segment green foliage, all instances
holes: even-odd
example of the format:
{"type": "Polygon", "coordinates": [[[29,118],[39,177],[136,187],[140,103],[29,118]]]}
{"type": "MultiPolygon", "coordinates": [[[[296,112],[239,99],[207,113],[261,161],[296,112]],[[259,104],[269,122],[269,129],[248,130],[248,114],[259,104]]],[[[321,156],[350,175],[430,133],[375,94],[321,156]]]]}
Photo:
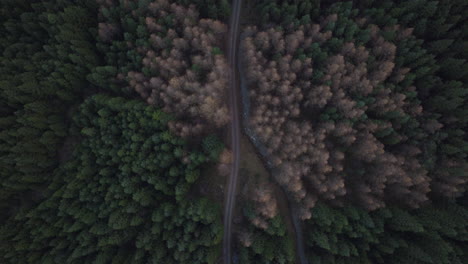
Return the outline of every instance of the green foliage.
{"type": "MultiPolygon", "coordinates": [[[[141,68],[142,54],[129,44],[148,48],[148,34],[144,28],[145,19],[135,19],[128,10],[109,6],[101,11],[107,22],[118,24],[121,30],[109,45],[97,44],[102,56],[97,55],[95,42],[97,10],[94,1],[48,1],[3,0],[0,9],[0,189],[1,230],[0,263],[215,263],[222,232],[218,208],[206,199],[187,199],[187,192],[200,175],[199,168],[207,161],[216,161],[224,147],[218,138],[210,136],[202,141],[203,152],[190,149],[184,141],[172,135],[167,128],[170,115],[135,101],[101,95],[93,96],[80,106],[73,119],[72,137],[80,141],[71,159],[59,165],[59,160],[68,160],[61,147],[68,134],[68,108],[93,92],[90,83],[110,93],[131,94],[118,83],[127,76],[118,75],[141,68]],[[100,57],[107,63],[101,66],[100,57]]],[[[358,46],[368,46],[371,38],[371,30],[355,21],[362,16],[383,29],[381,35],[397,47],[396,66],[412,68],[402,81],[384,83],[394,91],[401,91],[406,97],[407,107],[423,107],[424,113],[417,117],[394,111],[379,113],[370,111],[350,123],[356,126],[369,122],[389,121],[393,126],[373,133],[390,150],[405,144],[417,145],[424,153],[419,157],[432,178],[433,190],[443,183],[457,182],[465,176],[468,145],[466,141],[468,57],[466,12],[468,5],[464,0],[371,1],[365,0],[333,4],[340,1],[303,0],[258,0],[254,9],[262,26],[270,27],[272,23],[289,30],[311,23],[320,23],[320,17],[337,13],[338,20],[323,26],[333,32],[333,38],[297,50],[295,57],[302,62],[311,57],[314,68],[311,84],[317,84],[323,78],[327,58],[337,54],[346,42],[353,42],[358,46]],[[401,39],[396,30],[385,28],[393,25],[414,29],[413,36],[401,39]],[[435,119],[444,126],[435,132],[428,132],[424,125],[435,119]]],[[[315,208],[305,230],[311,263],[465,263],[467,258],[467,209],[454,203],[437,203],[411,212],[393,206],[370,213],[355,207],[332,208],[320,203],[315,208]]],[[[278,216],[269,220],[267,230],[259,229],[252,225],[246,227],[254,243],[249,247],[239,246],[240,263],[290,263],[294,261],[293,240],[288,236],[282,219],[278,216]]],[[[196,4],[202,18],[227,20],[231,12],[228,0],[175,0],[183,5],[196,4]]],[[[321,120],[333,122],[344,118],[332,105],[318,115],[321,120]]],[[[365,98],[354,96],[357,107],[364,109],[376,98],[374,93],[365,98]]],[[[151,1],[143,0],[126,3],[136,12],[151,1]]],[[[170,14],[163,21],[162,35],[175,25],[170,14]]],[[[255,217],[254,210],[248,208],[245,212],[247,219],[255,217]]],[[[157,76],[150,69],[143,69],[145,76],[157,76]]],[[[193,70],[201,76],[202,68],[194,63],[193,70]]],[[[370,58],[367,67],[375,67],[375,58],[370,58]]],[[[213,55],[222,55],[216,46],[211,51],[213,55]]]]}
{"type": "Polygon", "coordinates": [[[94,37],[89,28],[96,25],[96,13],[86,1],[8,1],[2,1],[1,9],[0,42],[0,121],[0,207],[5,213],[13,200],[26,202],[33,192],[38,192],[41,186],[50,182],[52,171],[57,167],[58,159],[57,150],[66,134],[67,128],[66,115],[68,106],[79,98],[86,85],[84,77],[98,62],[93,42],[94,37]]]}
{"type": "MultiPolygon", "coordinates": [[[[44,263],[52,259],[68,263],[90,263],[94,261],[110,261],[120,263],[206,263],[221,240],[222,230],[218,208],[206,199],[187,199],[186,194],[192,180],[188,180],[185,175],[197,174],[203,159],[193,159],[189,162],[184,161],[184,155],[174,156],[175,149],[180,149],[185,153],[189,152],[185,143],[168,133],[167,120],[163,113],[141,102],[96,95],[88,99],[80,106],[79,111],[73,118],[75,131],[80,134],[81,140],[74,152],[72,159],[57,171],[51,190],[53,195],[28,212],[24,212],[9,220],[0,233],[1,241],[9,241],[0,246],[2,263],[44,263]],[[24,247],[24,242],[30,246],[24,247]]],[[[203,155],[193,151],[191,155],[203,155]]]]}
{"type": "MultiPolygon", "coordinates": [[[[349,2],[335,1],[257,1],[257,9],[261,15],[260,26],[270,23],[280,25],[289,30],[297,29],[306,14],[316,23],[323,23],[318,14],[323,18],[330,14],[338,14],[337,21],[324,25],[326,30],[332,31],[334,36],[323,45],[315,44],[298,51],[297,57],[304,61],[304,55],[311,58],[314,64],[312,82],[320,83],[324,60],[340,50],[344,42],[354,41],[358,45],[366,46],[370,38],[369,32],[362,26],[354,22],[355,18],[363,17],[382,28],[399,24],[402,29],[414,27],[413,36],[398,39],[396,30],[384,29],[382,36],[397,46],[396,66],[412,68],[402,82],[385,84],[396,91],[402,91],[411,86],[417,87],[414,91],[405,92],[406,99],[413,105],[424,108],[423,114],[415,118],[398,112],[368,113],[367,117],[373,122],[390,121],[393,125],[374,134],[389,150],[408,143],[417,145],[424,153],[420,156],[431,176],[433,189],[437,189],[442,183],[454,181],[461,182],[459,196],[465,191],[467,146],[466,137],[467,98],[468,92],[466,84],[468,74],[466,44],[468,33],[466,19],[468,4],[464,1],[436,1],[428,0],[406,1],[379,1],[365,0],[349,2]],[[437,121],[444,125],[440,131],[432,132],[424,126],[429,120],[437,121]],[[314,2],[314,10],[298,7],[314,2]]],[[[370,213],[354,207],[335,209],[319,203],[313,210],[306,232],[310,263],[466,263],[466,209],[458,205],[437,203],[414,211],[407,211],[393,207],[370,213]]],[[[340,121],[340,115],[328,107],[318,115],[321,121],[340,121]]],[[[364,107],[366,103],[363,98],[355,97],[357,106],[364,107]]],[[[359,124],[359,120],[350,120],[355,124],[359,124]]],[[[367,65],[373,65],[371,59],[367,65]]]]}
{"type": "MultiPolygon", "coordinates": [[[[304,17],[308,16],[307,23],[317,23],[323,27],[322,31],[331,31],[332,37],[323,43],[314,43],[308,47],[300,47],[294,56],[302,61],[306,58],[311,58],[313,65],[311,84],[323,85],[322,79],[328,58],[339,53],[346,42],[354,42],[356,47],[361,46],[369,48],[371,36],[370,24],[375,24],[381,29],[379,33],[383,38],[396,46],[395,69],[404,68],[411,69],[400,82],[391,78],[383,84],[384,87],[405,95],[405,104],[409,107],[423,109],[422,113],[416,115],[399,111],[388,112],[374,111],[357,95],[353,98],[358,106],[364,108],[366,113],[360,117],[349,120],[355,127],[371,122],[389,121],[392,126],[384,131],[377,131],[374,135],[386,146],[386,150],[393,151],[409,145],[416,147],[423,152],[417,157],[424,166],[432,180],[430,189],[444,196],[461,196],[466,188],[462,186],[466,181],[459,172],[467,169],[468,143],[466,139],[468,104],[468,89],[466,85],[468,78],[468,55],[467,51],[468,29],[465,17],[468,10],[468,3],[462,0],[450,1],[439,0],[393,1],[389,0],[377,1],[368,0],[352,1],[322,1],[318,0],[298,1],[289,0],[273,1],[255,1],[256,14],[261,14],[261,21],[256,21],[259,26],[281,25],[287,33],[300,29],[304,17]],[[326,22],[326,17],[337,13],[337,19],[326,22]],[[406,37],[401,37],[401,32],[409,28],[414,29],[410,35],[406,30],[406,37]],[[440,128],[434,128],[435,124],[441,124],[440,128]]],[[[314,120],[324,122],[335,122],[343,119],[338,112],[333,112],[328,106],[319,113],[313,109],[304,108],[314,120]]],[[[367,62],[368,72],[376,67],[375,63],[376,59],[371,57],[367,62]]],[[[379,92],[375,89],[366,99],[375,100],[379,92]]]]}
{"type": "Polygon", "coordinates": [[[294,245],[294,241],[290,234],[287,234],[284,221],[279,214],[267,221],[268,227],[265,229],[258,228],[251,223],[251,220],[256,217],[254,209],[251,205],[247,205],[244,209],[244,216],[248,219],[249,223],[244,232],[250,235],[251,245],[247,247],[239,243],[237,248],[239,263],[262,263],[260,264],[275,263],[280,264],[293,263],[295,258],[294,245]]]}
{"type": "Polygon", "coordinates": [[[215,135],[210,135],[206,137],[205,137],[202,142],[202,146],[205,153],[212,161],[217,161],[219,157],[224,148],[224,145],[222,141],[215,135]]]}
{"type": "MultiPolygon", "coordinates": [[[[466,43],[468,39],[467,23],[465,17],[468,10],[468,3],[462,0],[446,1],[419,0],[417,1],[376,1],[361,5],[366,8],[364,12],[375,23],[380,26],[386,26],[392,24],[398,24],[405,27],[414,28],[413,34],[424,41],[414,44],[422,47],[418,53],[410,53],[407,49],[409,42],[401,50],[402,57],[406,55],[413,66],[417,65],[413,79],[418,91],[418,96],[424,109],[432,114],[432,118],[436,118],[443,126],[440,131],[426,140],[425,148],[430,149],[426,146],[432,143],[426,143],[434,140],[436,147],[430,152],[425,155],[432,160],[431,167],[436,167],[432,173],[445,175],[444,171],[449,172],[452,177],[458,177],[455,171],[466,170],[467,166],[466,159],[468,152],[468,144],[465,133],[467,126],[466,120],[468,109],[468,89],[465,84],[468,80],[468,67],[466,62],[468,58],[466,43]],[[425,48],[431,55],[422,54],[425,48]],[[445,166],[448,159],[452,166],[445,166]]],[[[439,179],[434,183],[439,184],[450,180],[446,179],[439,179]]]]}
{"type": "Polygon", "coordinates": [[[212,52],[213,55],[221,55],[223,54],[220,48],[218,47],[213,47],[212,52]]]}
{"type": "Polygon", "coordinates": [[[231,9],[230,4],[228,0],[175,0],[174,2],[188,6],[188,5],[192,4],[196,6],[200,12],[201,17],[221,20],[227,22],[228,18],[229,18],[231,13],[231,9]]]}
{"type": "Polygon", "coordinates": [[[320,0],[302,0],[304,1],[286,0],[273,1],[263,0],[257,0],[255,3],[255,13],[259,18],[258,24],[262,25],[266,25],[270,23],[276,23],[288,27],[292,25],[296,26],[310,23],[313,20],[319,15],[320,4],[320,0]]]}
{"type": "Polygon", "coordinates": [[[465,207],[449,202],[441,202],[417,210],[409,211],[393,207],[378,210],[370,213],[355,207],[346,207],[342,209],[332,208],[320,203],[313,209],[312,218],[306,222],[305,235],[308,255],[311,263],[441,263],[464,263],[466,257],[466,246],[468,226],[466,222],[468,211],[465,207]]]}

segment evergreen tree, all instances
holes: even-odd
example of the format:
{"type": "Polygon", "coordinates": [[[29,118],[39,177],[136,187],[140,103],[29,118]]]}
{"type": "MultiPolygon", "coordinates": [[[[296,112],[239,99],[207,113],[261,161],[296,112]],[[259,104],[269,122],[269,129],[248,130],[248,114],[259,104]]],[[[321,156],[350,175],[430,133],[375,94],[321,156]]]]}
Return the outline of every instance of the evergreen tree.
{"type": "Polygon", "coordinates": [[[382,209],[370,213],[355,207],[333,208],[320,203],[313,210],[311,220],[307,221],[305,232],[308,255],[311,263],[428,263],[465,263],[466,255],[466,243],[467,227],[466,220],[468,216],[466,207],[450,202],[438,202],[423,208],[411,211],[393,207],[382,209]]]}
{"type": "Polygon", "coordinates": [[[59,168],[53,176],[55,181],[49,187],[52,196],[28,211],[21,212],[7,222],[0,231],[1,241],[8,241],[0,246],[2,263],[45,263],[49,262],[84,263],[112,261],[122,263],[214,263],[222,233],[219,211],[216,205],[206,199],[188,199],[187,194],[190,185],[185,176],[197,172],[206,160],[205,155],[188,149],[187,143],[168,132],[167,122],[171,119],[166,114],[141,102],[110,97],[99,94],[88,98],[79,108],[79,112],[74,115],[72,131],[80,140],[71,160],[59,168]],[[174,149],[181,149],[190,155],[174,156],[174,149]]]}
{"type": "MultiPolygon", "coordinates": [[[[2,125],[0,131],[0,198],[0,208],[5,212],[13,204],[19,204],[19,207],[26,206],[35,198],[42,196],[40,190],[50,182],[53,170],[57,167],[59,158],[57,151],[67,133],[67,108],[82,95],[87,86],[84,77],[98,62],[94,44],[94,36],[91,29],[96,23],[94,5],[87,1],[12,1],[8,0],[1,3],[0,49],[3,51],[0,55],[0,121],[2,125]]],[[[2,214],[2,219],[13,212],[2,214]]]]}

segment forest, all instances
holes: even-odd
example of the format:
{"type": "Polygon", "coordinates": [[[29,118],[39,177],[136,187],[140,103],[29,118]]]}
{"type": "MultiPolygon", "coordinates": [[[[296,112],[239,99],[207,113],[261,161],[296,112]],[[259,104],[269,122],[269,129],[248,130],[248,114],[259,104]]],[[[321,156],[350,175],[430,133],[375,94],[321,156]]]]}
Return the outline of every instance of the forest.
{"type": "Polygon", "coordinates": [[[236,166],[233,118],[242,117],[241,137],[257,149],[240,148],[241,167],[233,212],[232,260],[227,263],[255,264],[322,263],[468,264],[468,135],[468,2],[464,0],[145,0],[2,0],[0,8],[0,263],[222,263],[227,237],[225,204],[230,194],[229,180],[236,166]],[[232,111],[231,84],[239,77],[239,105],[249,104],[249,110],[232,111]],[[230,35],[239,35],[237,58],[230,58],[230,35]],[[235,12],[240,13],[239,31],[232,34],[235,12]],[[233,8],[240,1],[242,9],[233,8]]]}

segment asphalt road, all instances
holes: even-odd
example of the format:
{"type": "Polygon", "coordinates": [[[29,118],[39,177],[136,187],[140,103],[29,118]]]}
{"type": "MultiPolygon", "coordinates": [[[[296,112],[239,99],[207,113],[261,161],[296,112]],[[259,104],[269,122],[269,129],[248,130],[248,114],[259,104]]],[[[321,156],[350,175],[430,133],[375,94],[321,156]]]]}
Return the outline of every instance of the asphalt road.
{"type": "Polygon", "coordinates": [[[235,205],[236,192],[239,167],[240,151],[240,115],[238,103],[239,82],[236,70],[238,61],[237,57],[240,13],[242,0],[233,0],[230,26],[228,50],[228,60],[230,68],[230,83],[229,87],[230,97],[231,129],[232,129],[231,134],[232,165],[228,184],[224,215],[224,226],[223,249],[223,264],[231,264],[232,260],[232,217],[235,205]]]}

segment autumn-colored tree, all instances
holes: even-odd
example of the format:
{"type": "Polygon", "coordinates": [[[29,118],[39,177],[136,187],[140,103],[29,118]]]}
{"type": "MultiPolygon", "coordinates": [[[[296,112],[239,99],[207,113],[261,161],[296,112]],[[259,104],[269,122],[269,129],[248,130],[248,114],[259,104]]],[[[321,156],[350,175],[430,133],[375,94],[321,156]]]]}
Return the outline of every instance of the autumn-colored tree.
{"type": "Polygon", "coordinates": [[[187,7],[164,0],[159,0],[135,6],[132,2],[118,4],[105,2],[100,7],[102,21],[99,25],[99,35],[103,48],[117,54],[108,57],[108,63],[113,66],[117,65],[117,72],[114,81],[133,89],[150,104],[159,106],[167,112],[174,114],[176,118],[170,125],[172,131],[184,137],[201,134],[208,129],[221,128],[229,122],[229,112],[226,102],[228,76],[227,63],[223,54],[218,51],[223,44],[223,37],[227,30],[226,25],[219,21],[205,18],[200,18],[198,10],[193,4],[187,7]],[[121,19],[109,13],[109,3],[113,9],[121,10],[121,19]],[[114,60],[120,57],[127,57],[132,63],[127,60],[114,60]],[[120,28],[124,31],[123,39],[120,28]]]}
{"type": "Polygon", "coordinates": [[[241,46],[252,106],[249,125],[267,147],[268,156],[279,173],[275,173],[276,181],[282,185],[302,207],[302,218],[310,218],[310,210],[318,199],[340,204],[348,200],[372,210],[385,206],[387,202],[400,203],[416,208],[427,199],[431,181],[426,168],[421,164],[422,150],[416,142],[425,126],[433,130],[439,129],[440,125],[432,119],[427,118],[418,100],[411,96],[415,91],[407,76],[411,69],[398,61],[397,45],[412,40],[411,32],[397,26],[382,29],[364,19],[351,19],[341,14],[345,9],[335,8],[336,13],[323,18],[319,24],[300,25],[293,29],[267,29],[263,31],[253,27],[246,27],[241,46]],[[343,39],[344,29],[352,27],[355,31],[343,39]],[[414,120],[418,120],[424,125],[414,129],[414,120]],[[387,40],[389,34],[395,35],[393,41],[387,40]]]}

